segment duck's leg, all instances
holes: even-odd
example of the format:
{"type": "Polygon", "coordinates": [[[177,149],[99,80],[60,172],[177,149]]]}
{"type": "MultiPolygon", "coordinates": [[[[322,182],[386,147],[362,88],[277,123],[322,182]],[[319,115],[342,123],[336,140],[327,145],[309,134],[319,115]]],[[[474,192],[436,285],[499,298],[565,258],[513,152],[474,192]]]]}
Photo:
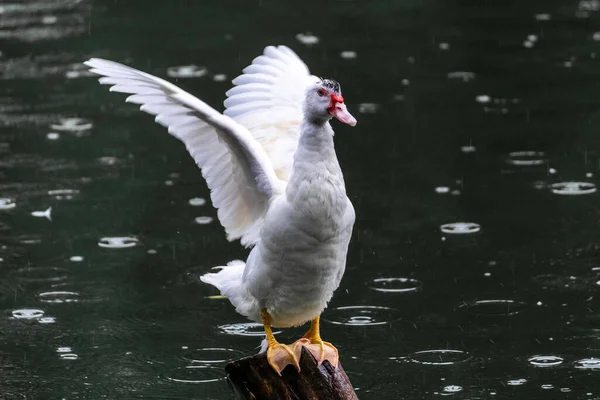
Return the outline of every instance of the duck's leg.
{"type": "Polygon", "coordinates": [[[298,342],[304,341],[302,344],[309,350],[318,362],[319,366],[323,361],[327,360],[331,363],[333,367],[337,367],[339,359],[338,351],[331,343],[323,341],[320,336],[320,316],[317,316],[313,321],[312,319],[309,331],[298,342]],[[307,338],[310,343],[305,343],[307,338]]]}
{"type": "Polygon", "coordinates": [[[260,313],[262,323],[263,323],[266,335],[267,345],[267,359],[272,368],[280,375],[282,370],[288,365],[290,364],[294,366],[299,373],[300,371],[299,360],[301,352],[301,346],[289,346],[279,343],[274,336],[271,328],[272,318],[265,308],[260,313]]]}

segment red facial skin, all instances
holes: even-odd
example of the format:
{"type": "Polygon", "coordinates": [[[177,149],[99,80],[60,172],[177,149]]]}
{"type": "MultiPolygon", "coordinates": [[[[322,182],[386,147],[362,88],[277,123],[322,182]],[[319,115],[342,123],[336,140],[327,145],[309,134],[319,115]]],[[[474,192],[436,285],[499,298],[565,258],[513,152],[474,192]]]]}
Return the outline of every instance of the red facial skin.
{"type": "Polygon", "coordinates": [[[331,114],[333,114],[333,112],[337,103],[344,103],[344,100],[342,96],[340,94],[339,96],[333,93],[330,93],[331,101],[330,105],[328,108],[328,112],[331,114]]]}

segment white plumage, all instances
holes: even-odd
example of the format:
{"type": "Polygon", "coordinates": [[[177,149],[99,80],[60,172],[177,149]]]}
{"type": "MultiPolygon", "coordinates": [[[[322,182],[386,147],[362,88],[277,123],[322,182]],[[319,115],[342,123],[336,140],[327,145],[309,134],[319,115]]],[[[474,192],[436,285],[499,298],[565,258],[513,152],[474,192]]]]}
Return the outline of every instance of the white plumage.
{"type": "Polygon", "coordinates": [[[229,240],[240,239],[242,244],[252,249],[246,262],[233,261],[219,271],[201,276],[202,281],[215,286],[229,299],[239,313],[255,321],[260,321],[260,311],[266,309],[272,317],[272,325],[283,327],[299,325],[318,316],[323,310],[340,282],[345,266],[347,250],[355,217],[353,208],[346,195],[344,180],[333,148],[333,131],[328,122],[332,115],[351,125],[356,123],[341,101],[337,103],[321,94],[326,82],[310,75],[307,67],[292,50],[284,46],[269,46],[233,82],[235,86],[228,92],[223,115],[195,97],[162,79],[120,64],[100,59],[91,59],[85,63],[92,71],[102,76],[100,83],[113,86],[109,90],[131,94],[126,101],[141,105],[140,110],[156,116],[155,121],[168,128],[169,133],[181,140],[201,169],[211,191],[211,198],[229,240]]]}

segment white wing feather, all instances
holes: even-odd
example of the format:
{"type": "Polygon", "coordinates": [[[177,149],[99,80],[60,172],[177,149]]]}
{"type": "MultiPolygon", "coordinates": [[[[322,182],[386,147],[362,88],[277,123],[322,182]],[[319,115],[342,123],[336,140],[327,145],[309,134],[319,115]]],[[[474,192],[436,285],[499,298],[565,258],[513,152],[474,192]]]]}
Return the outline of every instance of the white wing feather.
{"type": "Polygon", "coordinates": [[[212,204],[218,209],[218,217],[225,229],[229,240],[240,239],[243,245],[250,246],[259,241],[259,234],[270,199],[283,192],[285,184],[277,178],[271,161],[260,144],[251,134],[248,129],[229,117],[221,114],[197,98],[168,82],[151,75],[115,62],[99,59],[91,59],[84,63],[90,67],[92,72],[104,76],[98,80],[103,84],[112,85],[111,91],[129,93],[128,102],[141,104],[140,110],[156,116],[155,121],[168,128],[168,132],[182,141],[201,169],[211,191],[212,204]]]}
{"type": "Polygon", "coordinates": [[[233,80],[235,86],[226,93],[228,97],[224,103],[226,109],[223,113],[246,127],[265,150],[274,166],[276,175],[286,182],[291,175],[293,167],[293,156],[297,148],[303,114],[303,103],[307,87],[318,78],[310,75],[308,67],[304,63],[292,50],[285,46],[267,46],[262,55],[254,59],[251,65],[245,68],[242,75],[233,80]]]}

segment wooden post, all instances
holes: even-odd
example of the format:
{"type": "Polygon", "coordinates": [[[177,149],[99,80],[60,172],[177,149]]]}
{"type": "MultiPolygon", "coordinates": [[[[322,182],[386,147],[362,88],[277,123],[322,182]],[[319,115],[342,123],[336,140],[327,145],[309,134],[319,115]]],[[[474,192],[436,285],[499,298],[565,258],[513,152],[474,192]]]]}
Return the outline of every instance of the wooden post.
{"type": "Polygon", "coordinates": [[[228,379],[239,399],[250,400],[358,400],[351,383],[339,362],[336,369],[328,361],[324,361],[321,366],[317,367],[317,362],[310,352],[303,347],[300,362],[301,373],[297,372],[293,366],[288,365],[282,372],[282,377],[277,374],[268,363],[265,354],[249,357],[234,361],[227,365],[225,369],[228,375],[228,379]]]}

